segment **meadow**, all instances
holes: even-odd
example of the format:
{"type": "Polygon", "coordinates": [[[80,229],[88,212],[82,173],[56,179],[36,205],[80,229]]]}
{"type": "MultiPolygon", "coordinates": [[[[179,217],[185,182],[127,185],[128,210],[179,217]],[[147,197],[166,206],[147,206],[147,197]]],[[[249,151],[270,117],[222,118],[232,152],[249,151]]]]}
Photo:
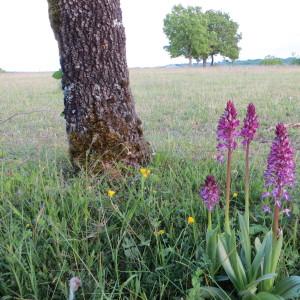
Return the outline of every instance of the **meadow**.
{"type": "MultiPolygon", "coordinates": [[[[251,150],[251,231],[259,235],[267,231],[271,223],[271,216],[263,213],[261,207],[261,194],[264,190],[263,174],[270,145],[274,136],[275,125],[279,122],[288,123],[290,139],[296,151],[296,163],[300,166],[300,67],[227,67],[179,69],[134,69],[130,71],[132,92],[135,98],[137,111],[143,121],[145,134],[153,149],[153,160],[148,167],[152,173],[144,181],[137,170],[130,176],[111,181],[105,175],[91,176],[84,172],[75,175],[69,162],[64,120],[62,116],[63,102],[59,82],[51,77],[51,73],[0,73],[0,299],[66,299],[68,295],[68,280],[73,276],[80,276],[83,285],[77,294],[78,299],[187,299],[193,279],[204,285],[213,283],[208,270],[208,259],[205,255],[205,233],[207,221],[206,210],[197,192],[207,175],[214,174],[223,188],[225,184],[225,166],[215,161],[216,138],[215,133],[218,120],[224,109],[227,100],[232,99],[237,107],[239,119],[243,120],[249,101],[256,105],[261,125],[251,150]],[[107,197],[108,188],[117,192],[113,198],[107,197]],[[195,224],[188,224],[187,219],[191,215],[195,220],[195,224]]],[[[279,267],[281,274],[300,275],[300,234],[298,229],[300,197],[300,191],[298,183],[292,194],[292,217],[283,217],[283,231],[285,235],[285,242],[279,267]]],[[[243,206],[244,196],[244,166],[242,147],[234,153],[232,189],[238,196],[232,198],[232,215],[236,215],[243,206]]],[[[222,223],[223,202],[215,214],[215,222],[222,223]]],[[[225,281],[224,287],[230,290],[230,286],[225,281]]],[[[300,170],[297,166],[298,179],[300,170]]]]}

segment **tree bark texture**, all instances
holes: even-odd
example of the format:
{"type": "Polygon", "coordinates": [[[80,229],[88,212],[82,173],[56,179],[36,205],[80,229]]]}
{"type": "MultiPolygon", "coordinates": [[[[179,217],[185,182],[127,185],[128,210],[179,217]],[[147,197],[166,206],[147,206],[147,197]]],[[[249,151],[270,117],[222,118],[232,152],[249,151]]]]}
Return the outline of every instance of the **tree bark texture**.
{"type": "Polygon", "coordinates": [[[148,162],[150,158],[150,147],[143,137],[142,123],[136,114],[134,101],[129,85],[129,77],[126,59],[125,32],[122,22],[122,15],[120,5],[120,0],[48,0],[50,21],[59,47],[60,59],[63,74],[62,85],[64,96],[64,113],[66,121],[66,130],[68,135],[70,156],[74,165],[81,167],[88,165],[101,170],[105,165],[120,162],[130,165],[138,166],[148,162]]]}

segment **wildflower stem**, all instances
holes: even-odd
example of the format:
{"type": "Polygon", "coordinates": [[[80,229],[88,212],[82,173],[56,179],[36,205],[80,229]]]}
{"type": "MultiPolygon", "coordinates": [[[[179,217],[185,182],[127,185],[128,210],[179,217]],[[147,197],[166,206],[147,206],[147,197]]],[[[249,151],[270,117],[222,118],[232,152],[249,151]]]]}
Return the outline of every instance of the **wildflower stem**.
{"type": "Polygon", "coordinates": [[[274,213],[273,226],[273,232],[274,236],[277,236],[279,231],[279,216],[280,208],[276,203],[275,205],[274,213]]]}
{"type": "Polygon", "coordinates": [[[279,233],[279,226],[280,208],[280,202],[282,195],[282,190],[280,187],[277,195],[275,199],[275,207],[274,212],[273,225],[272,230],[273,228],[273,233],[274,237],[277,237],[279,233]]]}
{"type": "Polygon", "coordinates": [[[232,150],[230,149],[228,150],[227,165],[226,184],[226,197],[225,216],[225,231],[228,233],[230,233],[230,221],[229,217],[230,199],[230,195],[231,177],[231,164],[232,150]]]}
{"type": "Polygon", "coordinates": [[[208,211],[208,230],[212,230],[212,224],[211,211],[208,211]]]}
{"type": "Polygon", "coordinates": [[[274,237],[277,237],[279,232],[279,222],[280,208],[276,203],[275,205],[274,213],[273,226],[273,233],[274,237]]]}
{"type": "Polygon", "coordinates": [[[249,210],[250,203],[249,202],[249,179],[250,175],[249,158],[249,154],[250,144],[249,141],[246,145],[245,162],[245,213],[246,225],[249,232],[249,219],[250,215],[249,210]]]}

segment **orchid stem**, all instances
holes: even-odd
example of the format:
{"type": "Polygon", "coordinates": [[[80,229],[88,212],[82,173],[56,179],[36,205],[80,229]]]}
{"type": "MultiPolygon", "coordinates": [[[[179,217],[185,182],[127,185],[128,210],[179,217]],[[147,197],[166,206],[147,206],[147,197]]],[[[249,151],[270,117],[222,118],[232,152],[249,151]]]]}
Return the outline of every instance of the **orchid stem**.
{"type": "Polygon", "coordinates": [[[249,199],[249,179],[250,175],[249,158],[249,149],[250,144],[248,142],[246,146],[245,163],[245,213],[246,225],[249,233],[249,221],[250,217],[249,206],[250,206],[249,199]]]}
{"type": "Polygon", "coordinates": [[[208,230],[212,230],[212,224],[211,211],[208,211],[208,230]]]}
{"type": "Polygon", "coordinates": [[[226,194],[225,219],[225,231],[228,233],[230,233],[230,221],[229,217],[230,199],[230,195],[231,177],[231,164],[232,150],[230,149],[228,150],[227,165],[226,184],[226,194]]]}
{"type": "Polygon", "coordinates": [[[279,223],[280,211],[280,207],[277,203],[281,200],[282,194],[282,190],[280,189],[278,193],[277,198],[275,198],[275,206],[274,213],[273,224],[272,228],[274,237],[276,237],[277,239],[279,232],[279,223]]]}
{"type": "Polygon", "coordinates": [[[274,213],[273,226],[273,233],[274,237],[277,237],[279,232],[279,222],[280,208],[276,203],[275,205],[274,213]]]}

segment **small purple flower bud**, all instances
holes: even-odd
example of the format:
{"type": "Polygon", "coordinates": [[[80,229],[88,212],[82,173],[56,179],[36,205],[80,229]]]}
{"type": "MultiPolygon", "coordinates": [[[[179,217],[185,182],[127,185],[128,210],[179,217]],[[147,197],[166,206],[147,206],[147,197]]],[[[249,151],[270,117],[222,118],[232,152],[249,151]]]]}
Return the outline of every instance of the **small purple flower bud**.
{"type": "Polygon", "coordinates": [[[232,101],[228,101],[224,112],[222,116],[220,117],[217,129],[217,143],[218,141],[217,150],[218,152],[217,157],[222,157],[225,150],[232,150],[236,149],[237,145],[236,139],[239,135],[237,128],[239,125],[239,121],[237,118],[237,112],[234,105],[232,101]]]}
{"type": "Polygon", "coordinates": [[[275,199],[275,205],[279,207],[280,209],[281,207],[281,201],[277,199],[275,199]]]}
{"type": "Polygon", "coordinates": [[[263,212],[267,214],[271,213],[271,209],[268,205],[264,205],[262,208],[263,212]]]}
{"type": "Polygon", "coordinates": [[[218,152],[216,156],[216,159],[219,163],[223,163],[224,161],[224,155],[222,153],[218,152]]]}
{"type": "Polygon", "coordinates": [[[276,127],[276,136],[272,144],[270,153],[269,153],[266,170],[264,174],[265,182],[265,186],[271,188],[273,197],[275,200],[275,204],[280,207],[280,203],[282,198],[288,199],[288,195],[285,188],[294,186],[295,180],[295,170],[294,151],[289,141],[286,127],[280,122],[276,127]]]}
{"type": "Polygon", "coordinates": [[[242,129],[241,131],[241,135],[243,138],[243,145],[246,145],[250,143],[254,138],[256,132],[259,126],[258,117],[256,114],[256,110],[254,104],[250,103],[248,106],[247,110],[247,114],[244,120],[244,124],[242,129]]]}
{"type": "Polygon", "coordinates": [[[291,209],[287,208],[282,210],[283,214],[284,214],[288,217],[290,217],[291,209]]]}
{"type": "Polygon", "coordinates": [[[219,197],[220,191],[219,193],[219,188],[214,177],[215,176],[207,176],[204,184],[200,191],[200,195],[202,198],[208,210],[211,211],[214,209],[215,205],[219,202],[220,196],[219,197]]]}
{"type": "Polygon", "coordinates": [[[69,282],[69,300],[74,300],[75,298],[75,294],[82,285],[81,279],[78,277],[72,277],[69,282]]]}
{"type": "Polygon", "coordinates": [[[263,192],[261,196],[262,199],[267,198],[271,196],[271,193],[269,192],[263,192]]]}

